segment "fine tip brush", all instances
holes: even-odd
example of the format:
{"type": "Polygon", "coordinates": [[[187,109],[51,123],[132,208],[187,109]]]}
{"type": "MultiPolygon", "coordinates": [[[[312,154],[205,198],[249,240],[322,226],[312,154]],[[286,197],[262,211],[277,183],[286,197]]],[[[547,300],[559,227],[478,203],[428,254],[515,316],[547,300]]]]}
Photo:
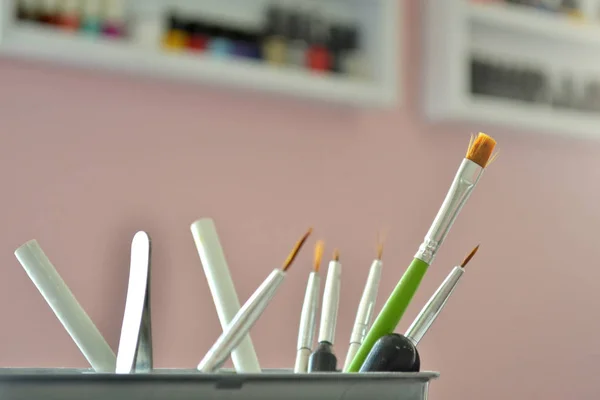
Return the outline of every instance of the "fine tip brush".
{"type": "Polygon", "coordinates": [[[419,372],[421,362],[417,346],[441,312],[458,283],[464,272],[464,268],[471,260],[480,248],[478,244],[460,264],[454,268],[428,301],[404,335],[393,333],[384,336],[378,340],[361,367],[360,372],[419,372]]]}
{"type": "Polygon", "coordinates": [[[319,331],[318,344],[317,349],[309,356],[308,372],[335,372],[337,369],[337,358],[333,351],[340,295],[341,273],[342,266],[340,262],[340,257],[339,250],[335,248],[332,259],[329,263],[324,292],[319,331]]]}
{"type": "Polygon", "coordinates": [[[357,313],[351,335],[350,340],[349,348],[347,353],[343,371],[347,371],[367,332],[371,323],[374,311],[383,265],[382,261],[383,251],[383,238],[379,236],[377,246],[376,259],[372,262],[364,289],[362,294],[357,313]]]}
{"type": "Polygon", "coordinates": [[[432,263],[458,215],[474,189],[485,169],[496,157],[493,153],[497,141],[483,133],[479,133],[476,138],[471,137],[466,156],[462,162],[440,209],[416,254],[412,262],[387,300],[361,345],[349,367],[347,372],[358,372],[369,353],[379,338],[393,332],[404,314],[420,284],[428,268],[432,263]]]}
{"type": "Polygon", "coordinates": [[[286,273],[292,264],[300,250],[312,232],[311,227],[295,245],[285,261],[281,269],[274,269],[244,304],[236,314],[230,323],[200,362],[197,368],[200,372],[210,373],[214,372],[220,368],[226,361],[233,349],[237,347],[241,341],[247,334],[260,317],[270,302],[285,279],[286,273]]]}
{"type": "Polygon", "coordinates": [[[320,282],[319,272],[324,248],[324,241],[317,241],[314,252],[313,265],[313,270],[309,275],[303,304],[301,313],[297,347],[297,352],[294,370],[295,373],[303,373],[307,372],[308,366],[308,361],[312,348],[314,337],[319,298],[320,282]]]}

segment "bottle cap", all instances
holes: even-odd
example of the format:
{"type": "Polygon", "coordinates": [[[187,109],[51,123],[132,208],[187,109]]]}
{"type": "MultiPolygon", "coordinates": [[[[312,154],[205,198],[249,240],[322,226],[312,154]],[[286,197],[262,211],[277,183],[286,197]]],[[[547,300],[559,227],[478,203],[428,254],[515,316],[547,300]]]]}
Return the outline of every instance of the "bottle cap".
{"type": "Polygon", "coordinates": [[[345,42],[344,46],[349,50],[356,50],[360,47],[359,38],[359,31],[357,27],[353,26],[350,26],[346,28],[345,38],[345,42]]]}
{"type": "Polygon", "coordinates": [[[62,5],[61,9],[61,13],[70,15],[73,14],[78,14],[78,12],[80,8],[80,1],[78,0],[64,0],[61,5],[62,5]]]}
{"type": "Polygon", "coordinates": [[[83,13],[84,17],[92,18],[98,18],[100,17],[101,9],[101,4],[99,0],[88,0],[83,3],[82,15],[83,13]]]}
{"type": "Polygon", "coordinates": [[[329,30],[329,43],[328,47],[333,50],[345,50],[347,47],[346,33],[346,29],[342,26],[337,24],[331,26],[329,30]]]}
{"type": "Polygon", "coordinates": [[[307,41],[309,36],[308,21],[307,17],[301,12],[297,11],[289,14],[287,24],[287,36],[289,40],[300,41],[307,41]]]}
{"type": "Polygon", "coordinates": [[[327,27],[325,23],[320,17],[312,16],[309,21],[309,27],[308,40],[311,45],[325,45],[328,41],[328,36],[327,27]]]}
{"type": "Polygon", "coordinates": [[[172,11],[168,13],[168,20],[167,27],[169,31],[177,30],[181,30],[183,26],[182,27],[183,23],[180,19],[176,12],[172,11]]]}
{"type": "Polygon", "coordinates": [[[265,35],[269,36],[280,35],[285,35],[285,14],[284,10],[278,7],[274,6],[270,6],[266,12],[266,21],[265,25],[266,29],[265,35]]]}
{"type": "Polygon", "coordinates": [[[107,20],[114,21],[122,21],[125,17],[125,6],[123,0],[105,0],[104,7],[105,5],[104,15],[107,20]]]}

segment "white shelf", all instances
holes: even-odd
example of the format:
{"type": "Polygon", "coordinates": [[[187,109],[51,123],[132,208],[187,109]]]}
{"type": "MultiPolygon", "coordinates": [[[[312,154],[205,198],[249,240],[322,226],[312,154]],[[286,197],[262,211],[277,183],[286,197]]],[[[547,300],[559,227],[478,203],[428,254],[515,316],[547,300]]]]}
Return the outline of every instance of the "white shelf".
{"type": "Polygon", "coordinates": [[[512,29],[528,35],[535,35],[583,45],[600,46],[600,22],[596,25],[575,20],[564,16],[541,11],[529,7],[500,3],[468,3],[467,8],[468,18],[479,23],[502,29],[512,29]]]}
{"type": "Polygon", "coordinates": [[[597,25],[575,20],[568,17],[516,5],[501,3],[475,3],[464,0],[446,0],[442,3],[436,0],[427,0],[424,26],[426,42],[424,110],[428,118],[435,121],[455,121],[477,123],[477,129],[488,129],[487,124],[548,133],[591,138],[600,138],[600,112],[582,111],[554,108],[552,106],[470,94],[470,59],[473,54],[511,65],[523,65],[534,66],[548,75],[551,79],[565,72],[573,73],[578,77],[600,79],[600,19],[597,25]]]}
{"type": "MultiPolygon", "coordinates": [[[[256,61],[239,59],[220,59],[200,54],[169,53],[160,48],[146,48],[123,41],[96,39],[35,25],[10,23],[9,18],[12,14],[9,4],[3,4],[4,9],[2,32],[0,39],[0,56],[13,57],[80,67],[127,73],[221,87],[249,90],[357,107],[388,107],[397,105],[399,95],[397,82],[398,66],[397,49],[387,47],[396,47],[399,42],[395,36],[400,11],[395,0],[367,0],[369,4],[376,4],[381,8],[370,16],[378,18],[380,23],[374,33],[374,26],[368,28],[372,38],[378,38],[384,41],[379,51],[370,50],[370,61],[376,65],[381,62],[385,66],[376,70],[373,78],[368,80],[353,79],[333,74],[319,74],[304,70],[285,67],[277,68],[256,61]],[[385,54],[384,49],[392,54],[385,54]]],[[[208,0],[196,1],[196,5],[203,2],[208,4],[208,0]]]]}

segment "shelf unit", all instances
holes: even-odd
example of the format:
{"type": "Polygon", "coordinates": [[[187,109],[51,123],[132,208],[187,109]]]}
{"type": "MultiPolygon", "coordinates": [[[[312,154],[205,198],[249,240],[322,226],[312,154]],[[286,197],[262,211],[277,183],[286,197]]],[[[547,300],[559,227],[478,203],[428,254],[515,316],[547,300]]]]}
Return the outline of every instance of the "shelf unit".
{"type": "Polygon", "coordinates": [[[583,81],[600,81],[600,19],[593,23],[574,19],[567,16],[502,2],[477,2],[465,0],[426,0],[425,19],[425,83],[424,108],[427,117],[434,121],[476,122],[482,130],[489,124],[577,137],[600,138],[600,110],[579,110],[574,107],[555,107],[547,102],[529,102],[489,96],[473,95],[471,91],[471,56],[476,55],[518,66],[534,67],[550,78],[551,86],[566,73],[576,77],[580,87],[583,81]]]}
{"type": "Polygon", "coordinates": [[[357,79],[335,74],[321,74],[302,69],[275,67],[253,60],[238,58],[219,59],[206,54],[173,54],[163,50],[158,40],[154,46],[141,46],[132,41],[120,41],[87,37],[35,24],[30,24],[14,21],[16,0],[1,0],[0,5],[0,57],[11,57],[78,67],[140,75],[232,89],[253,90],[267,93],[348,106],[370,108],[395,107],[400,99],[399,76],[401,72],[399,31],[398,26],[401,20],[401,0],[288,0],[226,0],[124,0],[132,20],[166,14],[173,6],[187,13],[218,18],[231,24],[258,28],[265,8],[270,4],[298,5],[306,10],[321,10],[331,19],[341,18],[358,23],[362,32],[365,57],[370,67],[370,76],[364,79],[357,79]]]}

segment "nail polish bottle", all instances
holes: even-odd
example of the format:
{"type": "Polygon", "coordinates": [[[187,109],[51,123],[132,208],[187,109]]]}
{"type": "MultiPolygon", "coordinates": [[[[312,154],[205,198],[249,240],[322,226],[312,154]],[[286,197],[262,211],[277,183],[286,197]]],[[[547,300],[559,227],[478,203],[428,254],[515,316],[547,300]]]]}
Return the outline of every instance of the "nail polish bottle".
{"type": "Polygon", "coordinates": [[[306,16],[300,12],[294,12],[289,15],[287,27],[287,40],[286,63],[288,65],[301,68],[305,68],[307,64],[308,38],[308,21],[306,16]]]}
{"type": "Polygon", "coordinates": [[[324,72],[330,70],[331,62],[331,53],[327,47],[328,39],[327,31],[325,23],[318,17],[315,16],[311,18],[309,25],[309,48],[307,54],[307,67],[313,71],[324,72]]]}
{"type": "Polygon", "coordinates": [[[75,31],[79,30],[80,24],[80,0],[65,0],[62,2],[62,6],[59,12],[58,20],[58,24],[63,30],[70,31],[75,31]]]}
{"type": "Polygon", "coordinates": [[[57,0],[43,0],[41,3],[41,8],[39,16],[39,22],[43,24],[52,25],[56,25],[58,21],[58,12],[59,12],[57,0]]]}
{"type": "Polygon", "coordinates": [[[83,0],[82,16],[81,25],[80,29],[88,36],[99,36],[101,33],[101,4],[99,0],[83,0]]]}
{"type": "Polygon", "coordinates": [[[126,16],[124,0],[105,0],[104,6],[105,6],[102,24],[102,32],[104,36],[111,37],[123,37],[126,33],[126,16]]]}
{"type": "Polygon", "coordinates": [[[287,57],[287,42],[284,35],[285,33],[285,13],[282,9],[272,6],[267,10],[266,17],[266,23],[264,37],[262,43],[262,54],[265,61],[268,64],[276,66],[281,66],[285,65],[287,57]]]}
{"type": "Polygon", "coordinates": [[[258,40],[258,36],[249,32],[239,31],[233,32],[233,47],[232,54],[238,57],[250,59],[258,59],[260,56],[260,50],[258,40]]]}
{"type": "Polygon", "coordinates": [[[175,51],[175,52],[184,50],[187,46],[189,38],[188,34],[186,31],[186,23],[177,16],[175,12],[171,12],[169,15],[167,27],[166,31],[164,35],[162,43],[164,48],[170,51],[175,51]]]}
{"type": "Polygon", "coordinates": [[[208,50],[213,57],[220,58],[225,58],[230,57],[233,53],[233,42],[231,39],[231,33],[226,29],[222,27],[216,26],[212,29],[212,34],[208,44],[208,50]]]}
{"type": "Polygon", "coordinates": [[[189,50],[192,52],[205,52],[208,46],[209,38],[207,31],[207,26],[203,23],[199,21],[195,21],[190,23],[188,27],[189,37],[187,45],[189,50]]]}

